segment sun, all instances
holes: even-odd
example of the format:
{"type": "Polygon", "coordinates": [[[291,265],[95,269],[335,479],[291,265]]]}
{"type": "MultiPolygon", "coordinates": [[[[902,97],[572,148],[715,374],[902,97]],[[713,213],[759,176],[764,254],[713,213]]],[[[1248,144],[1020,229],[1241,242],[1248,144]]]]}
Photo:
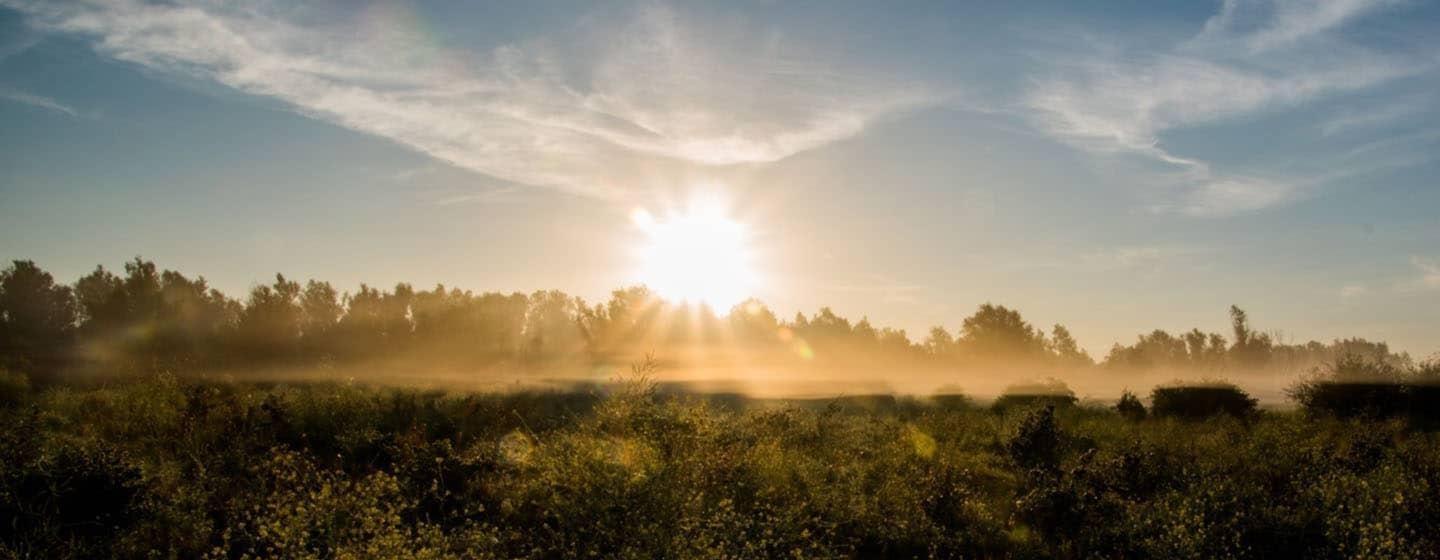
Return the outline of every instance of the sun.
{"type": "Polygon", "coordinates": [[[692,203],[688,210],[657,218],[646,210],[638,209],[632,213],[632,221],[645,235],[645,242],[639,249],[638,280],[664,299],[679,303],[703,304],[722,314],[752,295],[757,282],[749,246],[749,231],[745,225],[727,217],[723,205],[713,202],[692,203]]]}

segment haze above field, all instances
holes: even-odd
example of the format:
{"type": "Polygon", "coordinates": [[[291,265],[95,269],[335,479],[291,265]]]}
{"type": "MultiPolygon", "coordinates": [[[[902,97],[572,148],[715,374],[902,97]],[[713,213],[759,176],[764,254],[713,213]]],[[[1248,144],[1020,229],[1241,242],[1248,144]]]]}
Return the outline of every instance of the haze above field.
{"type": "Polygon", "coordinates": [[[1227,331],[1227,307],[1237,304],[1292,341],[1362,336],[1423,357],[1440,350],[1440,157],[1440,6],[1418,2],[1314,1],[995,6],[747,3],[636,3],[356,4],[68,2],[0,1],[0,257],[33,259],[65,283],[138,253],[239,297],[274,274],[330,280],[343,290],[402,282],[504,292],[553,288],[602,303],[614,288],[644,282],[663,297],[726,305],[754,295],[783,318],[829,306],[844,317],[905,329],[917,343],[933,324],[952,329],[987,300],[1017,308],[1036,326],[1064,323],[1095,358],[1151,329],[1227,331]]]}

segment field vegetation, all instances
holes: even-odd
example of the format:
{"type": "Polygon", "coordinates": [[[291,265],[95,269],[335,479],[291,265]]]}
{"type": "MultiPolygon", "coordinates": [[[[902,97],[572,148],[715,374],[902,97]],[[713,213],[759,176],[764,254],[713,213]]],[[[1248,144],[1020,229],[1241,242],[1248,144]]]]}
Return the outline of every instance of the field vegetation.
{"type": "Polygon", "coordinates": [[[1094,362],[1058,324],[1047,335],[1004,306],[986,304],[961,322],[958,337],[938,328],[921,342],[825,311],[783,322],[756,301],[723,315],[665,305],[640,288],[617,291],[609,302],[593,306],[555,291],[511,295],[367,288],[345,296],[322,282],[258,285],[242,302],[137,258],[121,277],[100,269],[68,286],[24,260],[0,274],[0,558],[1435,558],[1440,555],[1440,366],[1361,339],[1291,345],[1252,330],[1245,312],[1233,307],[1231,337],[1195,331],[1179,336],[1156,330],[1094,362]],[[698,389],[672,375],[693,363],[646,358],[641,348],[736,364],[785,363],[787,374],[864,371],[879,379],[931,374],[931,391],[831,392],[823,398],[698,389]],[[357,372],[403,367],[535,379],[559,369],[586,371],[559,385],[513,384],[482,391],[416,387],[357,372]],[[1285,373],[1288,405],[1264,406],[1234,379],[1285,373]],[[1185,372],[1189,381],[1143,385],[1146,371],[1185,372]],[[1102,378],[1115,388],[1095,384],[1077,395],[1075,380],[1102,378]],[[260,375],[268,367],[314,375],[260,375]],[[966,389],[995,384],[990,396],[966,389]]]}
{"type": "Polygon", "coordinates": [[[85,388],[58,386],[37,390],[16,373],[5,374],[0,443],[0,557],[580,558],[1115,557],[1196,558],[1434,558],[1440,543],[1440,437],[1403,417],[1340,418],[1324,409],[1233,413],[1219,386],[1192,392],[1158,388],[1151,402],[1186,402],[1176,414],[1130,410],[1039,401],[992,407],[955,400],[889,396],[780,401],[678,394],[661,390],[645,366],[616,383],[573,392],[460,393],[344,384],[267,384],[185,381],[166,375],[85,388]]]}

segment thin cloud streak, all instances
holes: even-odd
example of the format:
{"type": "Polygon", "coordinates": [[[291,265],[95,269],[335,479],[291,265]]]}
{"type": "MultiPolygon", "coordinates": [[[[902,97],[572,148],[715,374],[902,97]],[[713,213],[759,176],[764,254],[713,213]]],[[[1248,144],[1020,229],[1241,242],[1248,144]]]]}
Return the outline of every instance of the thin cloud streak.
{"type": "Polygon", "coordinates": [[[1416,282],[1417,285],[1426,289],[1440,289],[1440,259],[1415,256],[1411,256],[1411,265],[1419,272],[1419,277],[1416,282]]]}
{"type": "Polygon", "coordinates": [[[406,19],[376,9],[364,26],[302,24],[294,8],[266,2],[153,4],[124,0],[97,4],[0,0],[1,4],[23,12],[41,29],[92,37],[100,53],[149,68],[192,75],[251,94],[275,98],[302,114],[391,140],[450,164],[512,182],[604,197],[621,193],[635,170],[651,166],[716,166],[774,161],[856,135],[877,120],[932,102],[935,97],[918,87],[791,61],[781,65],[755,36],[718,45],[672,10],[657,6],[635,11],[632,18],[591,37],[539,38],[479,54],[439,47],[406,19]]]}
{"type": "Polygon", "coordinates": [[[1193,44],[1241,44],[1254,54],[1278,48],[1289,47],[1342,26],[1358,18],[1389,8],[1402,6],[1404,2],[1393,0],[1275,0],[1267,2],[1236,0],[1225,0],[1219,13],[1208,21],[1193,44]],[[1256,19],[1266,22],[1257,29],[1249,29],[1256,19]]]}
{"type": "Polygon", "coordinates": [[[71,117],[80,117],[81,113],[73,108],[50,98],[21,91],[5,89],[0,89],[0,99],[6,100],[31,106],[67,115],[71,117]]]}
{"type": "Polygon", "coordinates": [[[1396,123],[1413,116],[1422,114],[1430,109],[1430,103],[1421,98],[1374,107],[1367,107],[1363,110],[1346,111],[1319,125],[1322,136],[1328,137],[1357,129],[1365,129],[1376,128],[1396,123]]]}
{"type": "MultiPolygon", "coordinates": [[[[1326,34],[1361,16],[1375,11],[1388,3],[1347,0],[1304,2],[1244,2],[1230,0],[1197,36],[1167,52],[1131,56],[1061,57],[1055,77],[1035,81],[1022,101],[1037,127],[1054,138],[1093,153],[1136,156],[1183,170],[1174,179],[1178,200],[1154,208],[1201,217],[1218,217],[1259,210],[1299,198],[1302,189],[1316,182],[1313,177],[1258,176],[1219,169],[1210,161],[1175,153],[1162,144],[1161,135],[1168,131],[1215,123],[1235,117],[1294,106],[1321,97],[1369,89],[1394,80],[1426,73],[1434,69],[1434,60],[1377,54],[1328,39],[1326,34]],[[1318,44],[1314,53],[1304,50],[1318,44]]],[[[1340,123],[1335,130],[1361,123],[1340,123]]]]}

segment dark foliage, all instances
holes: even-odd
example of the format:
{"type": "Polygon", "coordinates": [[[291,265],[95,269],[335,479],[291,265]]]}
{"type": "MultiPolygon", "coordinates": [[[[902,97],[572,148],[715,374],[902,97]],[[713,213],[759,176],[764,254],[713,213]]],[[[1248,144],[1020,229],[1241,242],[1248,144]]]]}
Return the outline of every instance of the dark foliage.
{"type": "Polygon", "coordinates": [[[1137,396],[1129,390],[1125,390],[1115,407],[1116,411],[1124,418],[1135,421],[1142,420],[1147,416],[1147,409],[1137,396]]]}
{"type": "Polygon", "coordinates": [[[1062,408],[1073,406],[1078,402],[1077,398],[1063,381],[1051,378],[1043,380],[1015,384],[1006,388],[1005,392],[992,403],[991,409],[996,412],[1003,412],[1014,409],[1039,408],[1047,407],[1062,408]]]}
{"type": "Polygon", "coordinates": [[[1157,387],[1152,392],[1150,413],[1157,417],[1169,417],[1194,420],[1224,415],[1240,418],[1250,417],[1256,413],[1258,401],[1236,386],[1224,383],[1211,383],[1200,385],[1177,385],[1157,387]]]}
{"type": "Polygon", "coordinates": [[[475,395],[337,385],[187,384],[159,377],[101,388],[28,391],[0,418],[0,557],[133,557],[712,558],[832,557],[965,558],[1350,558],[1435,558],[1440,543],[1440,434],[1405,431],[1403,424],[1271,414],[1246,422],[1132,422],[1100,409],[1041,407],[999,416],[982,409],[927,406],[904,399],[850,399],[788,404],[731,399],[723,408],[657,387],[645,378],[588,392],[475,395]]]}
{"type": "MultiPolygon", "coordinates": [[[[747,301],[728,311],[666,303],[641,286],[614,291],[608,301],[592,305],[562,292],[476,293],[438,285],[426,291],[402,282],[387,290],[362,284],[356,292],[344,292],[323,281],[300,282],[281,275],[236,299],[211,288],[203,277],[188,277],[136,257],[115,274],[101,266],[69,285],[61,284],[31,261],[17,260],[0,272],[0,366],[27,373],[40,386],[55,380],[59,372],[123,374],[207,372],[222,369],[329,367],[362,364],[417,364],[446,369],[494,368],[509,371],[546,371],[568,366],[580,369],[632,361],[647,351],[720,344],[822,367],[898,367],[943,369],[1061,371],[1095,365],[1065,326],[1055,324],[1048,335],[1025,320],[1017,310],[986,302],[960,321],[958,336],[935,326],[923,340],[914,343],[903,330],[875,327],[865,318],[855,323],[828,308],[784,322],[758,301],[747,301]]],[[[1167,368],[1201,371],[1305,368],[1346,353],[1360,353],[1408,366],[1409,356],[1391,353],[1386,344],[1353,339],[1285,346],[1254,330],[1242,309],[1231,308],[1233,342],[1218,334],[1196,330],[1176,336],[1159,330],[1140,337],[1133,346],[1115,346],[1103,365],[1120,370],[1167,368]]],[[[1044,404],[1064,405],[1063,399],[1046,399],[1044,404]]]]}
{"type": "Polygon", "coordinates": [[[1296,384],[1289,389],[1289,395],[1309,413],[1346,419],[1353,418],[1383,419],[1405,418],[1416,424],[1431,427],[1440,424],[1440,379],[1440,363],[1430,362],[1408,367],[1370,356],[1349,354],[1317,369],[1310,378],[1296,384]]]}
{"type": "Polygon", "coordinates": [[[1005,445],[1006,452],[1015,463],[1025,469],[1039,469],[1045,471],[1052,471],[1058,467],[1066,442],[1055,420],[1055,406],[1047,406],[1031,411],[1023,417],[1015,433],[1005,445]]]}

